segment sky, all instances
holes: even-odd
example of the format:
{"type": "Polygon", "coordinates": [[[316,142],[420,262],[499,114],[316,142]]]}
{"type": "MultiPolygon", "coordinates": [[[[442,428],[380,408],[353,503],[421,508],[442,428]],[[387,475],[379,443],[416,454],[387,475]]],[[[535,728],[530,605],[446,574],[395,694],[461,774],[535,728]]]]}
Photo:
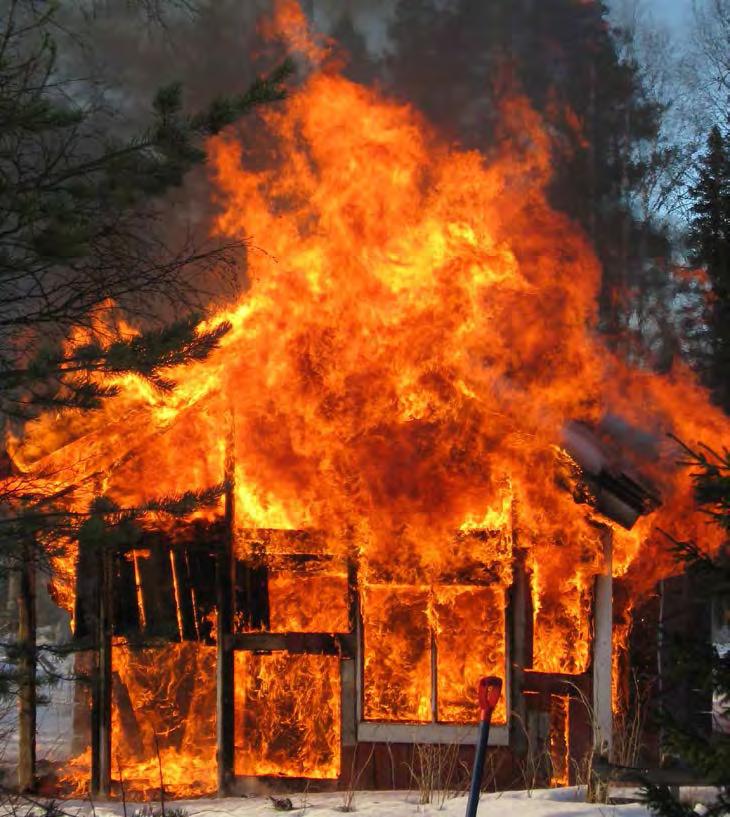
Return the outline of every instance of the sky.
{"type": "Polygon", "coordinates": [[[661,19],[675,26],[679,26],[691,15],[692,4],[691,0],[648,0],[648,3],[657,19],[661,19]]]}
{"type": "MultiPolygon", "coordinates": [[[[670,25],[675,29],[681,28],[682,24],[686,22],[690,19],[692,11],[692,0],[639,0],[640,3],[645,6],[658,21],[663,21],[670,25]]],[[[631,6],[637,0],[608,0],[608,4],[615,9],[619,8],[628,2],[631,6]]]]}

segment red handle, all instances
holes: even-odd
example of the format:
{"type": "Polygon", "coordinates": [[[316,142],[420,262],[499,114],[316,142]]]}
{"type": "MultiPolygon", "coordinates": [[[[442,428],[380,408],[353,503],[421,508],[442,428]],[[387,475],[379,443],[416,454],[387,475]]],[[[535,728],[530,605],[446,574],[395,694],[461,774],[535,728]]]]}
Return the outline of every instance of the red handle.
{"type": "Polygon", "coordinates": [[[485,720],[490,717],[498,702],[501,696],[502,684],[502,680],[494,675],[480,679],[478,686],[478,696],[480,711],[480,720],[485,720]]]}

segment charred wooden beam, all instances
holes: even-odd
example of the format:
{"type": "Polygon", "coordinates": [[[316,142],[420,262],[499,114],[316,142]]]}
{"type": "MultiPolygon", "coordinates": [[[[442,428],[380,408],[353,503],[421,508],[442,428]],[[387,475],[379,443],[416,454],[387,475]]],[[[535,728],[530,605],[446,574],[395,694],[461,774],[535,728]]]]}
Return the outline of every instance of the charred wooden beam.
{"type": "Polygon", "coordinates": [[[357,746],[357,692],[356,663],[351,660],[340,662],[341,745],[351,747],[357,746]]]}
{"type": "Polygon", "coordinates": [[[189,554],[187,549],[184,549],[184,566],[183,579],[184,589],[183,598],[185,607],[190,614],[184,616],[184,620],[191,623],[191,629],[190,634],[186,637],[190,640],[201,641],[201,630],[198,609],[197,594],[191,578],[191,572],[189,554]]]}
{"type": "Polygon", "coordinates": [[[588,673],[577,675],[537,672],[527,669],[524,674],[524,692],[546,696],[546,700],[551,695],[575,695],[578,690],[587,695],[590,691],[590,678],[588,673]]]}
{"type": "Polygon", "coordinates": [[[358,565],[355,558],[348,559],[347,569],[348,579],[347,583],[349,620],[349,626],[351,633],[355,633],[360,614],[359,607],[359,598],[358,565]]]}
{"type": "Polygon", "coordinates": [[[107,798],[111,790],[111,743],[112,721],[112,612],[113,608],[111,555],[102,547],[97,559],[99,558],[96,628],[97,644],[96,667],[92,695],[91,790],[93,797],[107,798]]]}
{"type": "Polygon", "coordinates": [[[331,554],[316,554],[302,553],[284,554],[275,553],[271,554],[263,554],[261,557],[269,568],[277,572],[293,572],[303,575],[309,575],[325,572],[330,573],[334,570],[344,569],[345,565],[341,557],[331,554]]]}
{"type": "Polygon", "coordinates": [[[237,561],[235,568],[235,609],[241,616],[243,625],[248,628],[266,630],[270,629],[270,618],[268,580],[268,567],[264,561],[253,563],[249,562],[237,561]]]}
{"type": "Polygon", "coordinates": [[[235,525],[234,446],[232,418],[228,436],[225,467],[226,477],[225,506],[225,533],[217,553],[216,572],[217,629],[216,636],[217,651],[216,692],[217,779],[219,796],[227,796],[232,792],[234,780],[234,757],[235,749],[234,716],[234,605],[235,569],[234,547],[235,525]]]}
{"type": "Polygon", "coordinates": [[[145,613],[144,631],[146,636],[151,638],[155,637],[171,641],[178,640],[179,628],[178,611],[172,566],[170,559],[169,538],[161,531],[144,537],[146,556],[137,558],[137,567],[141,581],[140,597],[143,601],[143,609],[145,613]]]}
{"type": "Polygon", "coordinates": [[[510,619],[511,691],[512,707],[518,717],[511,719],[511,742],[517,752],[527,750],[527,741],[524,728],[526,721],[526,702],[523,694],[525,687],[525,670],[532,662],[532,647],[527,638],[527,622],[532,620],[528,609],[530,592],[528,578],[525,566],[525,555],[523,550],[515,548],[515,555],[513,572],[514,578],[509,597],[508,614],[510,619]]]}
{"type": "Polygon", "coordinates": [[[236,650],[256,652],[270,652],[283,651],[293,654],[308,654],[337,655],[347,659],[354,658],[354,640],[350,633],[265,633],[258,632],[254,633],[239,633],[233,636],[233,645],[236,650]]]}
{"type": "Polygon", "coordinates": [[[325,535],[322,531],[302,529],[298,530],[270,529],[248,529],[242,532],[241,541],[244,548],[254,556],[257,554],[274,555],[278,554],[292,557],[296,555],[303,556],[317,556],[328,555],[327,544],[325,535]]]}
{"type": "Polygon", "coordinates": [[[604,781],[638,785],[648,782],[657,785],[662,785],[672,787],[713,785],[710,781],[690,768],[685,766],[666,768],[624,766],[610,763],[605,756],[595,756],[592,763],[592,771],[595,776],[604,781]]]}
{"type": "Polygon", "coordinates": [[[185,570],[186,574],[186,585],[189,590],[188,598],[193,615],[191,620],[192,630],[196,635],[196,639],[211,644],[215,643],[215,635],[211,621],[216,619],[217,603],[217,577],[219,550],[224,537],[219,537],[213,541],[214,550],[212,554],[196,548],[186,548],[185,570]]]}
{"type": "Polygon", "coordinates": [[[355,660],[357,645],[356,627],[359,616],[359,604],[357,564],[354,558],[348,561],[348,604],[350,633],[339,637],[340,657],[350,660],[340,660],[341,702],[341,740],[342,746],[357,746],[358,713],[357,700],[358,689],[357,678],[357,664],[355,660]]]}
{"type": "Polygon", "coordinates": [[[138,575],[135,562],[137,557],[134,551],[130,554],[117,554],[114,560],[114,581],[115,593],[114,616],[114,631],[116,635],[135,637],[144,631],[144,612],[139,600],[141,587],[137,580],[138,575]]]}

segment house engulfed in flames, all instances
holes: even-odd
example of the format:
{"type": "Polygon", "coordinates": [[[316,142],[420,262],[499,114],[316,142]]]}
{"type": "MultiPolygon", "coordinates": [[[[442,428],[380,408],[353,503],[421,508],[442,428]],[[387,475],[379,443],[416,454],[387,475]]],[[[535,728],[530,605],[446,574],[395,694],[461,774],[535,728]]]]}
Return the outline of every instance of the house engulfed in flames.
{"type": "MultiPolygon", "coordinates": [[[[47,415],[30,424],[11,452],[18,468],[48,482],[49,491],[75,486],[68,500],[83,511],[101,494],[123,507],[227,483],[220,506],[179,521],[148,513],[143,535],[103,559],[81,544],[54,558],[53,598],[74,615],[74,638],[99,647],[87,660],[94,684],[80,687],[75,757],[63,773],[79,788],[89,780],[102,792],[122,773],[128,790],[155,788],[162,766],[167,792],[186,796],[269,775],[343,782],[368,762],[359,785],[393,786],[416,744],[469,744],[475,738],[476,680],[487,673],[504,677],[506,693],[495,715],[492,744],[520,752],[526,732],[549,746],[555,780],[564,780],[591,743],[611,744],[613,712],[621,708],[632,610],[672,566],[657,527],[714,547],[712,527],[692,510],[690,476],[675,466],[676,449],[666,435],[728,444],[728,422],[682,368],[665,377],[633,370],[607,350],[594,330],[600,271],[584,235],[547,202],[551,147],[538,117],[519,99],[504,106],[502,149],[489,159],[445,145],[415,113],[341,77],[318,45],[298,40],[321,62],[283,106],[263,113],[264,149],[225,134],[208,145],[221,235],[248,238],[248,291],[204,326],[231,325],[212,357],[174,372],[175,391],[159,392],[132,376],[116,381],[120,393],[93,416],[47,415]],[[591,725],[578,690],[595,706],[591,725]]],[[[280,5],[280,27],[298,36],[305,30],[296,5],[280,5]]]]}

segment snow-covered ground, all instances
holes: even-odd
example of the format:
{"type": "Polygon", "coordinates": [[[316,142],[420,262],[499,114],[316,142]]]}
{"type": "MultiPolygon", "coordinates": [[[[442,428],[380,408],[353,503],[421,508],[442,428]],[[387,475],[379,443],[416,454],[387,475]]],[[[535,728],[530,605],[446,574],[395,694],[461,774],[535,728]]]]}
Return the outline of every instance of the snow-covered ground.
{"type": "MultiPolygon", "coordinates": [[[[611,789],[611,795],[622,805],[586,804],[584,788],[569,788],[510,792],[482,795],[477,817],[651,817],[649,811],[638,802],[622,802],[638,798],[636,789],[611,789]]],[[[291,801],[291,809],[277,810],[269,797],[253,796],[219,799],[200,799],[184,801],[168,801],[165,806],[167,817],[272,817],[278,814],[288,814],[294,817],[335,817],[342,814],[344,793],[311,794],[278,795],[291,801]]],[[[464,817],[467,801],[466,794],[444,798],[438,797],[430,805],[419,805],[417,793],[393,791],[355,792],[352,817],[464,817]]],[[[57,817],[161,817],[160,803],[102,803],[77,801],[53,801],[57,817]]],[[[0,817],[50,817],[41,799],[36,799],[0,802],[0,817]]],[[[697,807],[697,814],[704,814],[701,805],[715,802],[717,790],[705,787],[682,788],[680,797],[683,802],[697,807]]]]}
{"type": "MultiPolygon", "coordinates": [[[[641,805],[598,805],[585,803],[582,790],[571,788],[482,795],[478,812],[479,817],[605,817],[648,817],[648,810],[641,805]]],[[[287,813],[299,817],[332,817],[342,813],[343,794],[325,794],[289,795],[294,809],[288,812],[276,811],[270,799],[262,797],[232,798],[213,800],[178,801],[166,807],[183,807],[189,817],[261,817],[287,813]]],[[[384,817],[464,817],[467,797],[463,796],[447,798],[442,808],[438,803],[419,805],[417,793],[393,792],[362,792],[355,795],[353,816],[384,817]]],[[[123,810],[121,804],[105,805],[95,804],[93,811],[96,817],[121,817],[123,810]]],[[[91,805],[76,802],[64,804],[64,812],[92,817],[91,805]]],[[[137,806],[127,804],[127,816],[133,817],[137,806]]]]}

